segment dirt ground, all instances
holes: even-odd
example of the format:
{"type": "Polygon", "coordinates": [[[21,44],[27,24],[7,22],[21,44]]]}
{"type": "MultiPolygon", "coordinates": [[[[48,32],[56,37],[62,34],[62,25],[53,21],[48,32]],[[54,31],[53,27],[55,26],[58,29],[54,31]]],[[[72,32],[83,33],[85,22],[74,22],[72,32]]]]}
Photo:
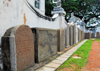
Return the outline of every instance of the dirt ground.
{"type": "Polygon", "coordinates": [[[94,41],[92,45],[92,50],[90,52],[90,56],[88,58],[88,64],[81,70],[84,71],[100,71],[100,41],[94,41]]]}

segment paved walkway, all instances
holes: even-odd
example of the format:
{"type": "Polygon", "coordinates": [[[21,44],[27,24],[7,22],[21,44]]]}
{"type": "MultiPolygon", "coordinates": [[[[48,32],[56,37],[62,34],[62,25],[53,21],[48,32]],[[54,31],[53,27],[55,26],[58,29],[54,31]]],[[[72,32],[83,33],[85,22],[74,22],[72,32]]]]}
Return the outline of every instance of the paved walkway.
{"type": "Polygon", "coordinates": [[[92,50],[90,51],[90,55],[88,59],[88,63],[86,67],[84,67],[82,71],[100,71],[100,41],[94,41],[92,46],[92,50]]]}
{"type": "Polygon", "coordinates": [[[54,60],[47,64],[41,68],[40,68],[35,71],[54,71],[62,64],[76,51],[80,46],[84,44],[84,42],[88,41],[86,40],[83,41],[71,49],[60,56],[54,60]]]}

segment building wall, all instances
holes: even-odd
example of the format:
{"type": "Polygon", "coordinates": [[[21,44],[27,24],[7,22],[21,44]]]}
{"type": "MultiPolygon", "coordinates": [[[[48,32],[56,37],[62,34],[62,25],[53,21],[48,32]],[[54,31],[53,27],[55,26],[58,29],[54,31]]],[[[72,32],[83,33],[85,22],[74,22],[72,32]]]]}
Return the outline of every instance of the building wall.
{"type": "MultiPolygon", "coordinates": [[[[8,29],[15,26],[25,24],[32,28],[36,27],[41,28],[42,28],[57,29],[62,26],[64,27],[65,25],[64,21],[64,17],[60,16],[59,16],[54,20],[56,21],[49,21],[39,17],[26,5],[25,0],[0,0],[0,45],[1,43],[1,37],[3,36],[7,29],[8,29]]],[[[40,0],[41,2],[41,8],[40,10],[35,8],[39,13],[44,14],[45,14],[45,0],[40,0]]],[[[27,0],[31,3],[30,4],[34,6],[34,1],[36,0],[27,0]]]]}

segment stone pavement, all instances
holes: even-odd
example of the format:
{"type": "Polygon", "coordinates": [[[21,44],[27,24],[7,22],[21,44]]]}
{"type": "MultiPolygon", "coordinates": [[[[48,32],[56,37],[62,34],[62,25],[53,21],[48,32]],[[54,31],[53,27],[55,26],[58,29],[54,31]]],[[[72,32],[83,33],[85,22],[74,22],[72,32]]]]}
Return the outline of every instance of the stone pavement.
{"type": "MultiPolygon", "coordinates": [[[[65,52],[65,53],[58,57],[54,60],[42,67],[36,70],[37,71],[54,71],[67,60],[77,49],[87,41],[87,39],[86,39],[71,49],[65,52]]],[[[32,69],[31,71],[33,71],[32,69]]]]}
{"type": "Polygon", "coordinates": [[[94,41],[92,45],[92,48],[90,52],[90,56],[88,57],[88,61],[86,66],[81,70],[84,71],[100,71],[100,41],[94,41]]]}

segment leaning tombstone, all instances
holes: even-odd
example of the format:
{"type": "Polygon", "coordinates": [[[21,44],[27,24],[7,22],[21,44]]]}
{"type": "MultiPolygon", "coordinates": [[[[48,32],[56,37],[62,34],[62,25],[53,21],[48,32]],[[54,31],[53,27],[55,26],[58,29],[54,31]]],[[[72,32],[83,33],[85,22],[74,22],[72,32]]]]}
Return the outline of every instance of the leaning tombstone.
{"type": "Polygon", "coordinates": [[[4,71],[23,71],[29,68],[34,65],[34,40],[32,32],[30,28],[31,27],[29,27],[26,25],[18,25],[20,26],[13,27],[7,30],[2,38],[2,47],[3,57],[3,61],[4,71]]]}

